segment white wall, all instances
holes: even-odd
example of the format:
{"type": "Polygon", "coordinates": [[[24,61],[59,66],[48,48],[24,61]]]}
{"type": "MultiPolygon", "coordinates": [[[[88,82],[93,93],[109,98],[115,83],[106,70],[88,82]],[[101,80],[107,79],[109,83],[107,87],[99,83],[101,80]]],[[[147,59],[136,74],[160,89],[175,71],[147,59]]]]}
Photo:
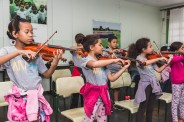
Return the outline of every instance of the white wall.
{"type": "MultiPolygon", "coordinates": [[[[52,35],[53,32],[58,31],[58,32],[49,43],[54,44],[59,44],[63,46],[69,47],[75,45],[74,38],[76,33],[91,34],[92,32],[92,19],[96,20],[110,22],[117,22],[122,24],[121,45],[123,48],[128,46],[130,43],[134,42],[139,38],[143,37],[148,37],[152,40],[160,42],[161,38],[161,14],[158,8],[151,7],[140,4],[125,1],[121,0],[48,0],[48,6],[47,4],[48,10],[48,37],[52,35]]],[[[6,34],[7,29],[9,21],[9,0],[0,0],[0,48],[10,44],[10,42],[6,34]]],[[[49,90],[49,81],[45,80],[43,85],[45,90],[49,90]]],[[[64,56],[70,60],[72,55],[67,51],[64,56]]],[[[59,63],[62,64],[62,62],[59,63]]]]}
{"type": "MultiPolygon", "coordinates": [[[[158,8],[151,7],[146,5],[129,2],[121,0],[48,0],[48,38],[56,29],[59,33],[52,38],[54,39],[49,42],[52,44],[59,44],[63,46],[69,47],[75,44],[74,40],[75,34],[80,32],[86,34],[92,34],[92,19],[97,20],[109,22],[117,22],[122,24],[121,43],[122,48],[127,47],[130,43],[134,42],[139,38],[143,37],[147,37],[155,41],[160,43],[161,37],[161,13],[158,8]]],[[[9,21],[9,5],[8,7],[9,0],[0,0],[0,47],[10,44],[9,43],[6,33],[7,28],[9,21]]],[[[64,57],[71,59],[71,55],[67,52],[64,57]]]]}
{"type": "Polygon", "coordinates": [[[123,1],[122,0],[120,9],[121,13],[120,16],[120,20],[122,24],[122,46],[125,45],[125,47],[131,42],[135,42],[138,38],[145,37],[147,37],[151,39],[151,41],[156,41],[160,46],[161,36],[161,13],[158,8],[151,7],[141,4],[139,4],[123,1]]]}
{"type": "Polygon", "coordinates": [[[4,43],[3,34],[4,29],[3,26],[3,2],[4,1],[0,0],[0,48],[3,47],[4,43]]]}

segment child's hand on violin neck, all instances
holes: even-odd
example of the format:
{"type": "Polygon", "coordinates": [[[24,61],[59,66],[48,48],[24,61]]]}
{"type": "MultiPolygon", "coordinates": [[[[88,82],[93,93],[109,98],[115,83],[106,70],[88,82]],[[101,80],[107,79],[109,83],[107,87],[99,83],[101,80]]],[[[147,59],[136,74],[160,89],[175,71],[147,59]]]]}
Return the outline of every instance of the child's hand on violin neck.
{"type": "Polygon", "coordinates": [[[59,61],[59,60],[64,52],[63,50],[59,49],[57,49],[57,50],[53,52],[54,59],[55,61],[55,59],[59,61]]]}
{"type": "Polygon", "coordinates": [[[164,57],[160,57],[159,60],[163,60],[168,61],[168,59],[164,57]]]}
{"type": "Polygon", "coordinates": [[[120,63],[124,65],[125,63],[125,61],[119,58],[117,59],[113,59],[114,63],[118,63],[119,64],[120,63]]]}
{"type": "Polygon", "coordinates": [[[131,61],[129,60],[125,60],[125,64],[124,67],[127,68],[130,66],[131,61]]]}
{"type": "Polygon", "coordinates": [[[23,56],[24,57],[28,58],[30,60],[34,59],[36,55],[36,53],[30,50],[18,50],[18,54],[23,56]]]}
{"type": "Polygon", "coordinates": [[[169,64],[173,58],[173,55],[169,55],[169,58],[167,62],[169,64]]]}

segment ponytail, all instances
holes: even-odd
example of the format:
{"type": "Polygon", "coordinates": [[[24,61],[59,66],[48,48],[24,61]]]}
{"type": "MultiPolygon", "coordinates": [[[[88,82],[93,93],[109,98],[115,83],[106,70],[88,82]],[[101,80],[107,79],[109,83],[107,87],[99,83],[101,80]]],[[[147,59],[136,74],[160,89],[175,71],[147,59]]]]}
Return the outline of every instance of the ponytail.
{"type": "Polygon", "coordinates": [[[11,39],[15,40],[15,37],[13,35],[13,31],[15,31],[15,33],[19,32],[20,28],[19,27],[20,22],[27,22],[31,23],[29,21],[23,18],[20,18],[20,16],[16,15],[11,21],[8,26],[7,36],[11,39]]]}

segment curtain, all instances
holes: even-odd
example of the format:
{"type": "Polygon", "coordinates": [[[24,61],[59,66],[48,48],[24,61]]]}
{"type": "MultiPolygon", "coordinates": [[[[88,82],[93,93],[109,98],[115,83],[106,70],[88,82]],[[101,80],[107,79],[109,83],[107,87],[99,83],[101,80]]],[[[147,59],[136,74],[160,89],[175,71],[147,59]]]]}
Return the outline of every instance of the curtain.
{"type": "Polygon", "coordinates": [[[169,28],[169,43],[171,44],[172,42],[179,41],[184,42],[184,8],[177,8],[179,9],[174,9],[170,11],[170,15],[169,28]]]}
{"type": "Polygon", "coordinates": [[[166,44],[166,21],[167,17],[166,19],[167,15],[167,11],[162,11],[162,27],[161,40],[161,46],[167,45],[166,44]]]}

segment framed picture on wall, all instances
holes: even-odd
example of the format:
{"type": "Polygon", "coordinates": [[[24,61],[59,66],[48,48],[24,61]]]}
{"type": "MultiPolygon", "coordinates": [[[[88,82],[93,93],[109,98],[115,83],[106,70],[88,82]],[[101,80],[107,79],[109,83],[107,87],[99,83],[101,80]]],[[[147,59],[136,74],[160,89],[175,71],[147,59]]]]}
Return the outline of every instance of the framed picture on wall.
{"type": "Polygon", "coordinates": [[[29,20],[31,23],[42,24],[47,24],[47,0],[9,0],[10,2],[9,6],[10,10],[10,21],[15,15],[19,15],[22,18],[29,20]]]}
{"type": "Polygon", "coordinates": [[[22,18],[26,19],[30,21],[33,27],[34,37],[34,41],[40,43],[42,43],[46,41],[47,39],[47,0],[9,0],[10,17],[10,21],[12,20],[14,16],[18,15],[22,18]]]}
{"type": "Polygon", "coordinates": [[[93,34],[97,35],[101,38],[102,42],[102,45],[105,47],[109,46],[108,45],[108,38],[111,36],[116,36],[118,41],[118,47],[122,46],[121,45],[121,24],[119,23],[105,22],[93,20],[93,34]]]}

